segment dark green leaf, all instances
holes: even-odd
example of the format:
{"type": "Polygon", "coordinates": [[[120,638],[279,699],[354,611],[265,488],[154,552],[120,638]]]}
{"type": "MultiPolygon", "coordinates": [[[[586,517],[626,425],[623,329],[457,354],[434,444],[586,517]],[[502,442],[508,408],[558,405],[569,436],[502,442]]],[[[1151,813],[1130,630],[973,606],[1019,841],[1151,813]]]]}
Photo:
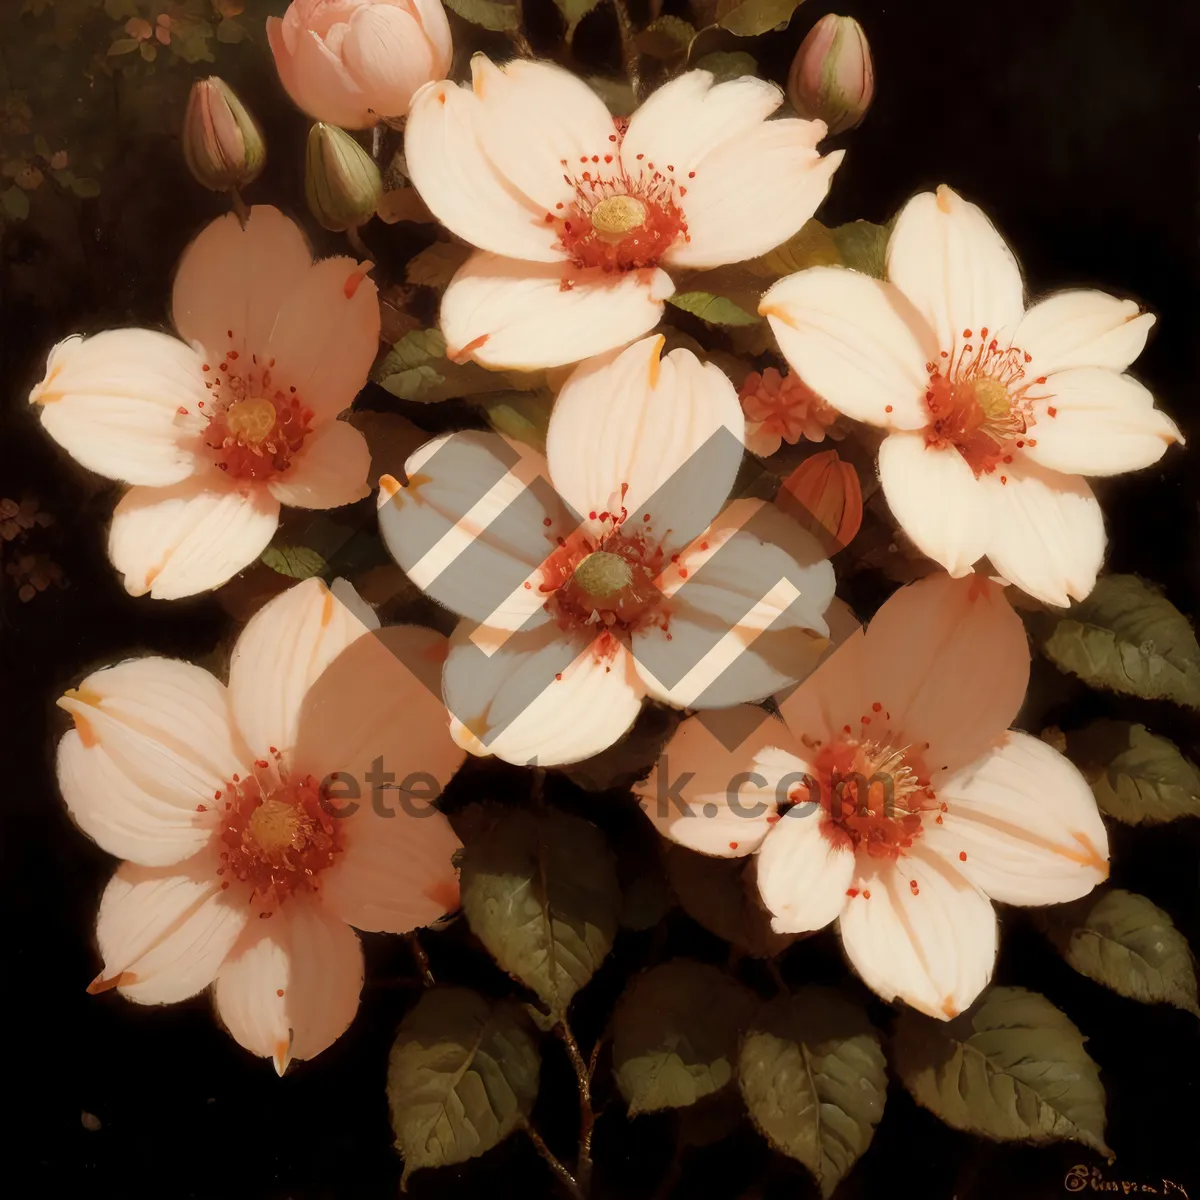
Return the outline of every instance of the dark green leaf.
{"type": "Polygon", "coordinates": [[[774,957],[796,940],[796,936],[775,933],[771,928],[769,915],[757,900],[757,890],[753,881],[753,862],[748,858],[727,859],[697,853],[675,843],[666,844],[665,860],[668,877],[683,910],[706,929],[755,957],[774,957]]]}
{"type": "Polygon", "coordinates": [[[519,22],[515,6],[495,0],[446,0],[446,5],[463,19],[482,28],[497,32],[513,32],[518,28],[519,22]]]}
{"type": "Polygon", "coordinates": [[[261,556],[262,562],[276,572],[293,579],[302,580],[322,574],[326,570],[327,564],[320,554],[307,546],[281,546],[274,545],[266,547],[261,556]]]}
{"type": "Polygon", "coordinates": [[[404,1184],[415,1169],[459,1163],[487,1152],[517,1128],[531,1112],[538,1088],[540,1057],[534,1034],[520,1005],[508,1000],[492,1001],[463,988],[438,987],[423,993],[416,1007],[405,1016],[390,1054],[387,1087],[396,1146],[404,1158],[404,1184]]]}
{"type": "Polygon", "coordinates": [[[136,0],[104,0],[104,7],[106,15],[113,20],[119,20],[139,16],[136,0]]]}
{"type": "Polygon", "coordinates": [[[713,325],[738,327],[758,324],[762,319],[756,315],[749,313],[731,300],[702,291],[678,292],[669,298],[668,302],[679,309],[688,312],[713,325]]]}
{"type": "Polygon", "coordinates": [[[601,832],[588,822],[553,809],[539,816],[525,809],[484,810],[473,818],[463,857],[461,880],[462,906],[471,928],[502,968],[531,988],[554,1013],[564,1015],[575,992],[589,981],[611,948],[617,927],[621,896],[611,852],[601,832]]]}
{"type": "Polygon", "coordinates": [[[498,432],[532,447],[541,453],[545,453],[545,441],[550,413],[554,400],[553,394],[544,389],[529,391],[501,391],[483,398],[480,403],[489,424],[498,432]]]}
{"type": "Polygon", "coordinates": [[[603,99],[611,114],[615,116],[629,116],[637,106],[637,101],[632,88],[627,80],[617,80],[602,76],[588,76],[585,81],[603,99]]]}
{"type": "Polygon", "coordinates": [[[387,390],[401,399],[429,403],[455,398],[509,390],[514,386],[511,379],[503,373],[489,371],[473,363],[453,363],[445,357],[445,340],[436,329],[410,331],[372,371],[372,378],[387,390]]]}
{"type": "Polygon", "coordinates": [[[433,287],[441,289],[447,286],[455,273],[466,261],[472,252],[470,247],[450,242],[436,242],[412,258],[407,265],[406,278],[409,283],[433,287]]]}
{"type": "Polygon", "coordinates": [[[771,278],[779,278],[813,266],[844,265],[842,255],[834,236],[834,232],[815,219],[810,219],[792,238],[766,254],[744,265],[756,274],[771,278]]]}
{"type": "Polygon", "coordinates": [[[71,190],[78,198],[93,198],[99,195],[101,190],[99,182],[91,177],[72,177],[69,185],[71,190]]]}
{"type": "Polygon", "coordinates": [[[114,41],[109,47],[107,52],[108,56],[118,56],[130,53],[138,50],[141,44],[138,39],[132,38],[122,38],[114,41]]]}
{"type": "Polygon", "coordinates": [[[13,185],[0,193],[0,209],[6,217],[15,221],[21,221],[28,217],[30,209],[30,202],[27,194],[19,186],[13,185]]]}
{"type": "Polygon", "coordinates": [[[685,55],[696,31],[690,22],[676,16],[667,15],[659,17],[649,23],[637,36],[638,49],[643,53],[660,60],[668,60],[685,55]]]}
{"type": "Polygon", "coordinates": [[[808,987],[790,996],[780,996],[757,1014],[742,1042],[738,1066],[739,1087],[753,1121],[774,1148],[805,1165],[816,1179],[824,1196],[828,1197],[868,1147],[883,1113],[887,1086],[886,1065],[878,1034],[862,1010],[829,988],[808,987]]]}
{"type": "Polygon", "coordinates": [[[1041,910],[1040,923],[1068,963],[1078,972],[1124,996],[1146,1003],[1167,1003],[1200,1016],[1194,961],[1185,937],[1174,926],[1169,915],[1143,896],[1120,889],[1094,892],[1070,904],[1041,910]]]}
{"type": "Polygon", "coordinates": [[[725,82],[748,75],[754,76],[758,75],[758,64],[752,55],[743,51],[715,51],[701,56],[692,66],[696,69],[706,70],[712,73],[716,83],[725,82]]]}
{"type": "Polygon", "coordinates": [[[1134,575],[1101,576],[1091,594],[1059,616],[1034,614],[1029,621],[1043,653],[1061,669],[1076,675],[1091,686],[1150,699],[1167,699],[1194,709],[1200,709],[1200,647],[1190,623],[1155,586],[1134,575]]]}
{"type": "Polygon", "coordinates": [[[789,22],[793,13],[803,0],[718,0],[716,24],[737,36],[744,37],[754,37],[789,22]]]}
{"type": "Polygon", "coordinates": [[[216,32],[217,40],[225,44],[236,44],[244,40],[249,36],[246,28],[234,19],[226,18],[221,21],[217,27],[216,32]]]}
{"type": "Polygon", "coordinates": [[[877,278],[883,278],[886,270],[886,252],[891,230],[889,226],[881,226],[862,219],[836,227],[832,231],[832,238],[845,266],[877,278]]]}
{"type": "Polygon", "coordinates": [[[654,967],[638,976],[620,1000],[613,1017],[613,1066],[620,1091],[628,1102],[630,1116],[661,1109],[686,1107],[726,1086],[734,1076],[739,1035],[757,1003],[750,991],[715,967],[684,959],[678,959],[654,967]]]}
{"type": "Polygon", "coordinates": [[[893,1039],[893,1067],[914,1099],[952,1127],[999,1140],[1079,1141],[1106,1155],[1112,1154],[1104,1141],[1105,1098],[1097,1067],[1085,1051],[1083,1037],[1068,1017],[1042,996],[1020,988],[992,987],[969,1011],[946,1023],[906,1009],[899,1017],[893,1039]]]}
{"type": "Polygon", "coordinates": [[[1200,773],[1172,742],[1149,732],[1143,725],[1107,720],[1101,720],[1067,736],[1067,753],[1087,777],[1099,806],[1104,813],[1128,824],[1157,824],[1189,816],[1200,816],[1200,773]]]}

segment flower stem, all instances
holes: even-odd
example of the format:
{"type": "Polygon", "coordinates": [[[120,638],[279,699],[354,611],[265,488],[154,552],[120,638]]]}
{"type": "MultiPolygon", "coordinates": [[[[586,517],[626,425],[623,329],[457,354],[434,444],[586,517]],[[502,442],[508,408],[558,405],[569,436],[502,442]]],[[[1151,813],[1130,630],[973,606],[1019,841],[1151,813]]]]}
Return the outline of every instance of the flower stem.
{"type": "Polygon", "coordinates": [[[240,194],[240,191],[235,187],[231,189],[231,197],[233,208],[242,228],[245,229],[249,218],[249,212],[245,203],[240,194]]]}
{"type": "Polygon", "coordinates": [[[551,1169],[567,1191],[576,1200],[585,1200],[585,1194],[581,1189],[577,1181],[551,1151],[536,1130],[528,1121],[523,1121],[523,1129],[538,1152],[549,1165],[551,1169]]]}
{"type": "Polygon", "coordinates": [[[635,101],[640,102],[642,98],[641,91],[642,83],[639,68],[639,51],[636,44],[634,28],[626,0],[612,0],[619,31],[624,69],[634,94],[635,101]]]}
{"type": "Polygon", "coordinates": [[[591,1082],[591,1070],[583,1058],[574,1036],[565,1020],[560,1020],[554,1030],[563,1042],[575,1073],[579,1094],[580,1120],[576,1175],[581,1189],[586,1195],[592,1170],[591,1145],[594,1121],[590,1090],[591,1082]]]}
{"type": "Polygon", "coordinates": [[[423,982],[426,987],[434,986],[435,981],[431,969],[428,957],[416,931],[413,931],[406,935],[423,982]]]}

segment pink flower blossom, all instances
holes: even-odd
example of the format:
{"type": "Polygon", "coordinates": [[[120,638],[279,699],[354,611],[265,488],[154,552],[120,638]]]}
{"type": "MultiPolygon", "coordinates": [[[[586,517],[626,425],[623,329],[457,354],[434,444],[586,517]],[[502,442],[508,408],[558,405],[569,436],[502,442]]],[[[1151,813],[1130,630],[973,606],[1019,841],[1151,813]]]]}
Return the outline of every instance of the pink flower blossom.
{"type": "Polygon", "coordinates": [[[728,858],[755,855],[757,889],[778,933],[809,933],[836,921],[846,954],[867,985],[888,1001],[899,999],[930,1016],[948,1020],[969,1006],[991,978],[997,947],[997,925],[991,902],[1036,906],[1070,901],[1088,893],[1108,876],[1108,837],[1087,781],[1065,757],[1037,738],[1009,728],[1023,702],[1029,675],[1029,649],[1022,623],[996,585],[981,576],[957,581],[941,572],[901,589],[779,706],[783,720],[768,719],[732,753],[696,718],[682,724],[662,757],[671,779],[654,776],[638,787],[645,811],[664,835],[702,853],[728,858]],[[692,813],[659,802],[672,785],[692,813]]]}
{"type": "Polygon", "coordinates": [[[179,336],[129,328],[64,340],[49,355],[45,378],[30,392],[45,428],[80,464],[100,474],[133,485],[116,507],[108,554],[131,594],[173,599],[217,587],[257,558],[275,533],[281,504],[317,509],[341,506],[368,495],[369,450],[360,432],[336,419],[363,386],[378,346],[380,319],[376,288],[356,261],[341,256],[314,263],[300,228],[273,207],[252,208],[245,230],[232,213],[211,223],[184,252],[176,278],[171,311],[179,336]]]}
{"type": "Polygon", "coordinates": [[[751,372],[744,380],[739,391],[739,398],[747,422],[746,445],[751,452],[761,457],[767,457],[777,452],[784,441],[793,446],[803,437],[812,442],[824,441],[828,428],[839,418],[838,411],[827,404],[795,374],[782,375],[774,368],[767,368],[763,373],[751,372]]]}
{"type": "Polygon", "coordinates": [[[177,1003],[213,985],[217,1014],[232,1036],[251,1052],[271,1058],[281,1076],[292,1059],[309,1059],[328,1047],[354,1019],[363,977],[362,949],[354,930],[405,932],[434,922],[458,906],[455,833],[429,802],[464,758],[448,735],[446,710],[402,662],[444,657],[444,639],[426,630],[403,626],[373,634],[318,580],[308,580],[274,598],[249,621],[233,649],[228,686],[195,665],[161,657],[137,658],[94,672],[59,701],[75,723],[57,747],[57,778],[71,816],[102,848],[124,859],[100,900],[96,934],[104,966],[88,991],[113,989],[141,1004],[177,1003]],[[364,782],[378,756],[398,781],[420,771],[422,792],[386,792],[389,817],[379,816],[373,799],[351,804],[336,780],[364,782]]]}
{"type": "Polygon", "coordinates": [[[350,129],[373,127],[380,119],[405,117],[415,92],[424,84],[445,78],[453,56],[450,27],[440,0],[293,0],[282,18],[267,18],[267,33],[281,80],[294,102],[314,119],[350,129]]]}
{"type": "Polygon", "coordinates": [[[821,156],[815,148],[826,132],[822,122],[770,118],[784,98],[778,87],[751,76],[716,84],[708,71],[689,71],[661,87],[628,119],[615,119],[585,81],[553,64],[517,59],[500,67],[478,54],[473,57],[471,87],[433,83],[415,96],[406,132],[406,160],[414,186],[430,209],[450,230],[479,249],[454,276],[443,298],[440,321],[451,353],[491,367],[533,369],[570,364],[628,343],[654,328],[675,285],[665,270],[710,267],[749,259],[776,247],[799,229],[823,200],[843,152],[821,156]]]}

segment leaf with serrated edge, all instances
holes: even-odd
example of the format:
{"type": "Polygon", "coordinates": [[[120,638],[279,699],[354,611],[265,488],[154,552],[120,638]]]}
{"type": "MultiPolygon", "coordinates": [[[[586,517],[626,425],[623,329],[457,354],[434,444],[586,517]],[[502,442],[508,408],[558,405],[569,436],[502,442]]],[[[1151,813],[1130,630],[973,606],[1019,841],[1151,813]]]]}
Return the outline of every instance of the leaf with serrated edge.
{"type": "Polygon", "coordinates": [[[1104,1142],[1105,1097],[1097,1066],[1084,1050],[1084,1038],[1070,1019],[1043,996],[1021,988],[993,987],[967,1012],[945,1023],[907,1009],[899,1016],[892,1041],[894,1069],[914,1099],[952,1127],[1002,1141],[1079,1141],[1108,1156],[1112,1153],[1104,1142]]]}
{"type": "Polygon", "coordinates": [[[446,0],[446,6],[468,22],[491,31],[505,33],[515,31],[519,24],[516,8],[513,4],[500,3],[495,0],[446,0]]]}
{"type": "Polygon", "coordinates": [[[1194,709],[1200,709],[1200,647],[1190,623],[1157,588],[1134,575],[1101,576],[1090,595],[1057,618],[1035,617],[1030,621],[1043,653],[1062,670],[1076,675],[1091,686],[1150,699],[1167,699],[1194,709]]]}
{"type": "Polygon", "coordinates": [[[406,268],[406,278],[409,283],[445,289],[453,276],[466,261],[472,252],[470,247],[450,242],[436,242],[410,259],[406,268]]]}
{"type": "Polygon", "coordinates": [[[1100,719],[1084,729],[1067,734],[1067,753],[1087,778],[1102,812],[1127,824],[1157,824],[1189,816],[1200,816],[1200,772],[1171,741],[1148,731],[1144,725],[1100,719]]]}
{"type": "Polygon", "coordinates": [[[1200,1017],[1195,966],[1188,943],[1167,914],[1142,895],[1118,889],[1096,892],[1069,904],[1049,909],[1040,914],[1040,923],[1061,954],[1076,971],[1126,997],[1146,1003],[1168,1003],[1200,1017]]]}
{"type": "Polygon", "coordinates": [[[737,36],[742,37],[754,37],[787,23],[802,0],[718,0],[716,24],[737,36]]]}
{"type": "Polygon", "coordinates": [[[816,986],[778,997],[756,1015],[742,1041],[738,1066],[739,1087],[752,1120],[774,1148],[807,1166],[827,1198],[869,1146],[884,1109],[887,1086],[886,1065],[878,1034],[862,1010],[833,990],[816,986]]]}
{"type": "Polygon", "coordinates": [[[262,562],[276,572],[293,579],[302,580],[322,574],[327,569],[327,563],[317,551],[307,546],[281,546],[274,545],[266,547],[261,556],[262,562]]]}
{"type": "Polygon", "coordinates": [[[662,1109],[686,1107],[724,1088],[733,1079],[739,1034],[752,1012],[756,1000],[746,988],[715,967],[683,958],[658,965],[639,975],[619,1001],[613,1019],[613,1067],[619,1089],[629,1105],[629,1116],[662,1109]]]}
{"type": "Polygon", "coordinates": [[[404,1017],[389,1057],[387,1088],[396,1147],[404,1157],[403,1189],[414,1170],[463,1162],[495,1147],[528,1117],[537,1095],[541,1054],[522,1008],[510,1000],[493,1001],[461,987],[437,987],[423,993],[416,1007],[404,1017]]]}
{"type": "Polygon", "coordinates": [[[677,16],[665,15],[657,18],[649,23],[637,36],[637,45],[640,52],[659,59],[670,59],[684,56],[697,32],[691,23],[677,16]]]}
{"type": "Polygon", "coordinates": [[[555,1014],[564,1015],[574,994],[589,981],[612,947],[621,906],[621,895],[612,855],[601,832],[587,821],[553,810],[539,816],[523,809],[485,810],[471,821],[475,835],[466,839],[461,874],[462,907],[472,930],[503,969],[532,989],[555,1014]]]}

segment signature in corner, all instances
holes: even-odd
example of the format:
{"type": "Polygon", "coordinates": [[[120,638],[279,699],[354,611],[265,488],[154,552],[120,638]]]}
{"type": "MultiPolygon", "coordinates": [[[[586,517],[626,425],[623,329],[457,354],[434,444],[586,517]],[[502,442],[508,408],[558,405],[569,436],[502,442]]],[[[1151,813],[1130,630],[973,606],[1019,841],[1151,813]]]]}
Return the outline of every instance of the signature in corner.
{"type": "Polygon", "coordinates": [[[1185,1188],[1171,1180],[1163,1178],[1157,1183],[1110,1179],[1105,1179],[1099,1168],[1078,1164],[1068,1171],[1062,1183],[1066,1191],[1075,1193],[1087,1190],[1125,1195],[1138,1194],[1149,1194],[1180,1197],[1184,1200],[1191,1200],[1185,1188]]]}

